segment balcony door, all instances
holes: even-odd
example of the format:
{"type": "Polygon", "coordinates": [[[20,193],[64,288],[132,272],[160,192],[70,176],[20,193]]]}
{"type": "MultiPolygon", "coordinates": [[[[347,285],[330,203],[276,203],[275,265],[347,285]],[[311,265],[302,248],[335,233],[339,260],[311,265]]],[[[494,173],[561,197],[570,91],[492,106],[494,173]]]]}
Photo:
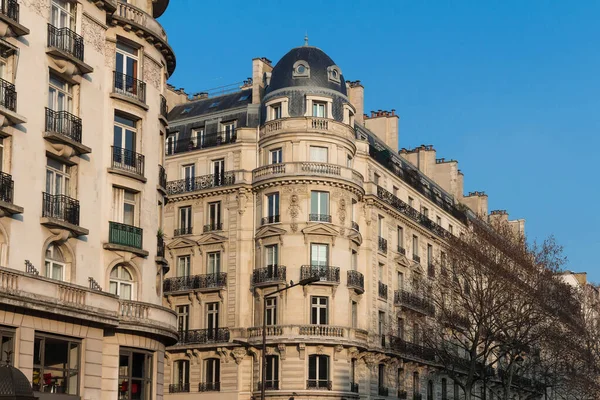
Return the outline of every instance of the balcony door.
{"type": "Polygon", "coordinates": [[[319,244],[311,243],[311,266],[316,267],[324,267],[328,265],[328,245],[324,244],[319,244]]]}
{"type": "Polygon", "coordinates": [[[52,158],[47,158],[46,179],[46,193],[53,195],[69,195],[69,186],[70,180],[69,167],[65,164],[58,161],[52,158]]]}
{"type": "Polygon", "coordinates": [[[136,165],[136,121],[115,114],[114,120],[113,143],[114,147],[113,154],[113,163],[117,164],[121,168],[126,168],[135,169],[136,165]]]}
{"type": "Polygon", "coordinates": [[[129,94],[135,96],[138,94],[138,87],[137,83],[138,75],[138,51],[137,49],[122,42],[117,42],[115,58],[115,75],[114,79],[115,90],[124,94],[129,94]]]}
{"type": "Polygon", "coordinates": [[[178,391],[185,392],[189,390],[189,360],[179,360],[174,363],[174,373],[175,377],[174,381],[178,386],[178,391]]]}
{"type": "Polygon", "coordinates": [[[326,389],[329,388],[329,357],[325,355],[316,355],[314,354],[309,356],[309,361],[308,376],[309,380],[308,384],[308,388],[322,388],[326,389]]]}
{"type": "Polygon", "coordinates": [[[213,160],[211,163],[211,168],[212,174],[213,174],[214,186],[220,186],[224,184],[225,159],[219,159],[217,160],[213,160]]]}
{"type": "Polygon", "coordinates": [[[74,5],[73,3],[67,0],[52,0],[50,19],[50,23],[57,28],[66,28],[74,30],[75,26],[74,5]]]}
{"type": "Polygon", "coordinates": [[[311,191],[311,201],[310,220],[314,221],[329,222],[329,192],[311,191]]]}
{"type": "Polygon", "coordinates": [[[177,277],[185,277],[185,278],[189,277],[190,273],[190,261],[191,257],[188,255],[184,256],[179,256],[177,260],[177,269],[176,271],[177,277]]]}
{"type": "Polygon", "coordinates": [[[221,230],[221,202],[211,202],[208,206],[208,223],[210,231],[217,230],[221,230]]]}
{"type": "Polygon", "coordinates": [[[137,194],[134,192],[120,188],[114,187],[113,192],[114,200],[113,221],[116,222],[132,226],[136,226],[137,218],[136,219],[137,194]]]}
{"type": "Polygon", "coordinates": [[[189,305],[180,305],[182,306],[177,306],[178,326],[178,331],[181,332],[187,332],[189,328],[189,305]]]}
{"type": "Polygon", "coordinates": [[[215,302],[206,304],[206,315],[207,337],[210,339],[215,339],[216,337],[219,326],[219,303],[215,302]]]}
{"type": "Polygon", "coordinates": [[[188,164],[190,165],[186,165],[182,166],[182,175],[185,182],[185,187],[186,191],[191,191],[195,190],[194,185],[195,187],[195,164],[188,164]]]}
{"type": "Polygon", "coordinates": [[[63,111],[72,112],[72,90],[71,85],[52,74],[49,75],[48,108],[56,112],[63,111]]]}
{"type": "Polygon", "coordinates": [[[179,234],[192,234],[192,206],[186,206],[179,208],[179,234]]]}
{"type": "Polygon", "coordinates": [[[208,258],[207,263],[207,274],[215,275],[220,273],[220,252],[210,252],[212,253],[208,253],[207,258],[208,258]]]}

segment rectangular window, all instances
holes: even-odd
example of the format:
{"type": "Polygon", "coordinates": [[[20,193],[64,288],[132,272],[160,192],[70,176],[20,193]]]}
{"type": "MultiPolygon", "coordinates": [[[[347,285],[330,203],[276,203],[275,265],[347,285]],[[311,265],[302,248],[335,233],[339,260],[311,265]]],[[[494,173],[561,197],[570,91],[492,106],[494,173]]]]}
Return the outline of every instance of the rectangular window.
{"type": "Polygon", "coordinates": [[[170,155],[175,154],[176,148],[177,137],[177,133],[169,133],[167,136],[165,143],[165,153],[166,155],[170,155]]]}
{"type": "Polygon", "coordinates": [[[427,245],[427,263],[428,265],[432,265],[433,263],[433,249],[432,245],[428,244],[427,245]]]}
{"type": "Polygon", "coordinates": [[[331,389],[329,378],[329,357],[325,355],[318,355],[314,354],[309,356],[308,387],[309,389],[312,388],[331,389]]]}
{"type": "Polygon", "coordinates": [[[353,164],[353,160],[352,156],[348,155],[347,154],[346,167],[348,168],[352,168],[353,164]]]}
{"type": "MultiPolygon", "coordinates": [[[[73,101],[72,87],[70,84],[53,74],[49,74],[48,108],[56,112],[66,111],[67,112],[72,113],[73,107],[72,105],[73,101]]],[[[53,129],[49,129],[47,126],[47,130],[62,132],[62,130],[58,130],[58,126],[53,129]]],[[[64,121],[63,119],[57,118],[55,122],[55,125],[64,121]]]]}
{"type": "Polygon", "coordinates": [[[137,132],[137,121],[117,114],[114,116],[113,139],[113,167],[117,167],[121,169],[128,169],[135,173],[138,162],[136,156],[137,144],[136,140],[137,132]]]}
{"type": "Polygon", "coordinates": [[[179,386],[177,392],[182,392],[189,391],[189,360],[178,360],[174,362],[174,377],[173,382],[179,386]]]}
{"type": "Polygon", "coordinates": [[[234,137],[236,127],[236,123],[235,121],[231,121],[222,124],[222,131],[224,135],[224,138],[227,143],[234,137]]]}
{"type": "Polygon", "coordinates": [[[213,182],[214,186],[221,186],[225,184],[225,159],[219,159],[211,161],[211,169],[213,176],[213,182]]]}
{"type": "Polygon", "coordinates": [[[418,344],[420,344],[421,338],[420,330],[420,326],[416,323],[413,326],[413,343],[418,344]]]}
{"type": "Polygon", "coordinates": [[[403,340],[404,338],[404,321],[402,318],[398,318],[397,321],[397,336],[401,339],[403,340]]]}
{"type": "Polygon", "coordinates": [[[178,326],[178,331],[181,332],[187,332],[189,327],[189,305],[179,305],[181,306],[177,306],[178,326]]]}
{"type": "Polygon", "coordinates": [[[184,179],[185,189],[187,191],[194,191],[195,189],[196,184],[195,179],[195,164],[190,164],[182,166],[181,174],[182,172],[182,178],[184,179]]]}
{"type": "Polygon", "coordinates": [[[313,101],[313,112],[312,114],[314,117],[327,118],[327,104],[324,102],[313,101]]]}
{"type": "Polygon", "coordinates": [[[267,219],[266,223],[276,223],[280,222],[279,198],[279,193],[278,192],[267,195],[267,219]]]}
{"type": "Polygon", "coordinates": [[[329,192],[311,191],[311,203],[310,220],[313,221],[330,222],[329,209],[329,192]]]}
{"type": "Polygon", "coordinates": [[[398,290],[404,290],[404,277],[402,272],[398,272],[397,275],[397,286],[398,290]]]}
{"type": "Polygon", "coordinates": [[[120,350],[119,363],[118,398],[123,399],[150,400],[152,397],[153,372],[152,374],[152,354],[141,350],[121,348],[120,350]]]}
{"type": "Polygon", "coordinates": [[[353,328],[357,328],[358,324],[357,322],[358,318],[357,302],[356,301],[352,301],[351,304],[351,323],[353,328]]]}
{"type": "Polygon", "coordinates": [[[206,231],[222,230],[221,217],[221,202],[212,202],[208,204],[208,214],[207,229],[204,230],[206,231]]]}
{"type": "Polygon", "coordinates": [[[419,252],[418,237],[415,235],[413,235],[412,248],[413,256],[419,256],[419,252]]]}
{"type": "Polygon", "coordinates": [[[277,164],[282,163],[282,148],[278,148],[269,151],[269,164],[277,164]]]}
{"type": "Polygon", "coordinates": [[[379,185],[380,181],[380,175],[376,173],[374,173],[374,183],[377,185],[379,185]]]}
{"type": "Polygon", "coordinates": [[[404,232],[402,227],[398,226],[397,229],[397,240],[398,248],[404,248],[404,232]]]}
{"type": "Polygon", "coordinates": [[[271,268],[276,267],[277,267],[278,263],[278,246],[279,245],[275,244],[273,245],[269,245],[265,246],[266,264],[266,266],[271,268]]]}
{"type": "Polygon", "coordinates": [[[206,390],[211,391],[220,391],[220,359],[210,358],[205,361],[205,380],[206,390]]]}
{"type": "Polygon", "coordinates": [[[118,41],[116,46],[115,61],[115,69],[114,86],[115,92],[126,95],[135,97],[139,96],[143,98],[144,95],[142,87],[138,83],[139,76],[138,59],[138,49],[131,46],[120,41],[118,41]]]}
{"type": "Polygon", "coordinates": [[[354,357],[353,359],[352,357],[351,362],[350,380],[351,384],[357,383],[356,382],[356,369],[357,361],[354,357]]]}
{"type": "Polygon", "coordinates": [[[378,384],[379,388],[383,388],[384,387],[385,375],[385,365],[383,364],[379,364],[378,367],[378,384]]]}
{"type": "Polygon", "coordinates": [[[398,197],[398,189],[399,191],[398,187],[394,186],[393,185],[393,190],[392,192],[394,196],[398,197]]]}
{"type": "Polygon", "coordinates": [[[427,207],[422,207],[421,212],[425,217],[429,217],[429,211],[427,207]]]}
{"type": "Polygon", "coordinates": [[[385,333],[385,312],[381,311],[379,311],[378,314],[378,334],[380,335],[384,335],[385,333]]]}
{"type": "Polygon", "coordinates": [[[380,215],[378,217],[378,236],[380,237],[384,237],[384,231],[383,233],[384,227],[384,217],[380,215]]]}
{"type": "Polygon", "coordinates": [[[329,266],[328,259],[328,245],[324,244],[319,244],[311,243],[311,249],[310,247],[311,255],[310,253],[311,259],[311,266],[329,266]]]}
{"type": "Polygon", "coordinates": [[[414,208],[414,200],[413,198],[409,196],[408,199],[408,204],[409,206],[414,208]]]}
{"type": "Polygon", "coordinates": [[[265,388],[266,390],[273,389],[279,389],[279,357],[274,355],[266,356],[266,371],[265,388]]]}
{"type": "Polygon", "coordinates": [[[178,235],[192,234],[192,206],[179,207],[179,230],[178,235]]]}
{"type": "Polygon", "coordinates": [[[378,266],[378,277],[380,282],[383,282],[384,274],[384,270],[385,266],[383,263],[379,263],[378,266]]]}
{"type": "Polygon", "coordinates": [[[282,116],[282,107],[281,103],[278,103],[271,106],[271,120],[280,119],[282,116]]]}
{"type": "Polygon", "coordinates": [[[14,346],[15,342],[14,338],[15,334],[14,330],[8,328],[0,327],[0,363],[3,365],[14,365],[14,346]]]}
{"type": "Polygon", "coordinates": [[[453,226],[450,224],[448,227],[449,232],[452,234],[453,234],[453,226]]]}
{"type": "Polygon", "coordinates": [[[442,222],[441,217],[437,216],[436,217],[436,221],[437,225],[441,226],[442,224],[442,222]]]}
{"type": "Polygon", "coordinates": [[[314,162],[318,162],[327,163],[328,161],[328,148],[324,147],[310,146],[309,160],[314,162]]]}
{"type": "Polygon", "coordinates": [[[80,341],[75,339],[46,335],[36,335],[34,341],[33,370],[33,390],[41,392],[61,393],[72,395],[79,395],[80,367],[80,341]]]}
{"type": "Polygon", "coordinates": [[[52,0],[50,18],[50,22],[54,27],[59,28],[67,28],[73,30],[75,29],[75,5],[69,1],[65,0],[52,0]]]}
{"type": "Polygon", "coordinates": [[[47,157],[46,178],[46,193],[53,195],[61,195],[70,196],[70,168],[65,164],[57,160],[47,157]]]}
{"type": "Polygon", "coordinates": [[[351,269],[355,271],[357,270],[358,262],[358,256],[356,251],[354,250],[352,250],[351,257],[351,269]]]}
{"type": "Polygon", "coordinates": [[[206,136],[204,127],[200,127],[192,130],[190,139],[190,143],[188,145],[188,149],[191,150],[199,148],[201,149],[205,147],[213,145],[212,141],[208,140],[206,136]]]}
{"type": "Polygon", "coordinates": [[[328,325],[328,297],[311,296],[311,324],[318,325],[328,325]]]}
{"type": "Polygon", "coordinates": [[[191,256],[189,255],[185,255],[187,256],[181,256],[177,257],[177,269],[176,271],[177,277],[189,277],[190,273],[191,256]]]}
{"type": "Polygon", "coordinates": [[[207,274],[217,274],[221,272],[220,269],[220,257],[221,253],[219,252],[211,252],[207,254],[207,274]]]}
{"type": "Polygon", "coordinates": [[[113,214],[113,221],[132,226],[136,226],[137,220],[136,208],[137,206],[137,193],[129,190],[115,187],[113,187],[114,205],[113,214]]]}
{"type": "Polygon", "coordinates": [[[219,326],[219,302],[206,303],[206,326],[209,331],[210,338],[214,338],[217,330],[219,326]]]}
{"type": "Polygon", "coordinates": [[[265,298],[266,321],[266,325],[268,326],[272,326],[277,325],[277,298],[275,297],[265,298]]]}

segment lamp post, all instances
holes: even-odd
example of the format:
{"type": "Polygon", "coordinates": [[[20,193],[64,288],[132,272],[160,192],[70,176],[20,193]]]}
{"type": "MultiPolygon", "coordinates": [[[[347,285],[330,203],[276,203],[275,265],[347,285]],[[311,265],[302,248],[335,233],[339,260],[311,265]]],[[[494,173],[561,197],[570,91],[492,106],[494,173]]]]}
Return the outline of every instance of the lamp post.
{"type": "MultiPolygon", "coordinates": [[[[261,370],[261,400],[265,400],[266,368],[266,303],[264,293],[262,297],[263,303],[262,339],[261,370]]],[[[320,281],[320,278],[317,276],[313,276],[301,280],[297,283],[293,283],[293,281],[290,281],[290,285],[283,288],[268,294],[271,296],[276,294],[290,289],[296,286],[304,286],[320,281]]]]}

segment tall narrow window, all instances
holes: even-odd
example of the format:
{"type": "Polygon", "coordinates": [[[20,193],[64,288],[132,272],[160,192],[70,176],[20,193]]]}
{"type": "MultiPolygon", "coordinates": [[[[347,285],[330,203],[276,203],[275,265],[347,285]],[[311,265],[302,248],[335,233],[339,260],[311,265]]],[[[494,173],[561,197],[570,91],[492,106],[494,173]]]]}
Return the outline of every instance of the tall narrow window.
{"type": "Polygon", "coordinates": [[[189,305],[179,305],[181,306],[177,306],[178,326],[178,331],[181,332],[187,332],[189,327],[189,305]]]}
{"type": "Polygon", "coordinates": [[[356,251],[354,250],[352,250],[351,257],[351,269],[355,271],[357,270],[358,262],[358,256],[356,251]]]}
{"type": "Polygon", "coordinates": [[[422,343],[421,342],[421,335],[420,326],[416,323],[414,323],[413,328],[413,343],[418,344],[422,343]]]}
{"type": "Polygon", "coordinates": [[[427,263],[428,265],[432,265],[433,263],[433,246],[429,244],[427,244],[427,263]]]}
{"type": "Polygon", "coordinates": [[[114,117],[113,142],[113,167],[121,169],[130,170],[133,172],[137,172],[136,168],[140,163],[136,156],[136,149],[137,151],[136,140],[137,124],[135,120],[116,114],[114,117]]]}
{"type": "Polygon", "coordinates": [[[378,173],[374,173],[373,178],[375,179],[373,180],[375,185],[379,185],[380,181],[380,175],[378,173]]]}
{"type": "Polygon", "coordinates": [[[236,122],[234,121],[228,121],[230,122],[223,123],[222,126],[222,132],[223,136],[221,140],[224,140],[226,144],[227,143],[228,143],[234,138],[236,126],[236,122]]]}
{"type": "Polygon", "coordinates": [[[278,103],[271,106],[271,120],[280,119],[282,116],[282,107],[281,103],[278,103]]]}
{"type": "Polygon", "coordinates": [[[329,357],[325,355],[309,355],[309,362],[308,381],[307,388],[310,389],[318,388],[321,389],[331,389],[331,383],[329,380],[329,357]]]}
{"type": "Polygon", "coordinates": [[[269,164],[278,164],[283,162],[282,159],[282,148],[278,148],[269,151],[269,164]]]}
{"type": "Polygon", "coordinates": [[[167,136],[165,144],[165,153],[166,155],[170,155],[174,154],[176,150],[176,145],[177,139],[176,133],[171,133],[167,135],[167,136]]]}
{"type": "Polygon", "coordinates": [[[400,290],[404,290],[404,277],[402,272],[397,272],[397,289],[400,290]]]}
{"type": "Polygon", "coordinates": [[[310,146],[310,150],[309,154],[310,158],[310,161],[317,162],[327,163],[328,161],[328,148],[326,147],[310,146]]]}
{"type": "MultiPolygon", "coordinates": [[[[351,388],[355,388],[354,387],[357,382],[356,376],[356,372],[357,360],[354,358],[352,358],[351,361],[350,374],[350,378],[351,388]]],[[[354,390],[352,391],[356,391],[358,390],[354,390]]]]}
{"type": "Polygon", "coordinates": [[[66,269],[64,257],[59,247],[51,243],[46,250],[45,263],[45,276],[49,278],[61,281],[65,279],[65,269],[66,269]]]}
{"type": "Polygon", "coordinates": [[[213,143],[208,143],[204,127],[202,127],[192,130],[190,139],[190,143],[188,145],[188,150],[192,150],[194,149],[208,147],[207,144],[210,146],[213,143]]]}
{"type": "Polygon", "coordinates": [[[219,159],[211,161],[211,169],[213,176],[213,180],[214,186],[221,186],[225,184],[225,159],[219,159]]]}
{"type": "Polygon", "coordinates": [[[185,189],[187,191],[192,191],[196,190],[195,169],[195,164],[190,164],[182,166],[182,178],[184,179],[185,189]]]}
{"type": "Polygon", "coordinates": [[[436,222],[439,227],[440,225],[441,227],[442,223],[441,217],[437,216],[436,217],[436,222]]]}
{"type": "Polygon", "coordinates": [[[221,253],[219,252],[211,252],[207,254],[207,274],[218,274],[221,272],[220,265],[220,257],[221,253]]]}
{"type": "Polygon", "coordinates": [[[271,245],[265,246],[266,265],[267,271],[267,276],[269,279],[273,279],[279,276],[278,263],[278,244],[271,245]]]}
{"type": "Polygon", "coordinates": [[[428,382],[427,389],[427,400],[433,400],[433,392],[434,390],[433,385],[433,381],[429,380],[428,382]]]}
{"type": "Polygon", "coordinates": [[[266,223],[276,223],[280,222],[279,199],[279,193],[278,192],[267,195],[267,218],[266,223]]]}
{"type": "Polygon", "coordinates": [[[136,222],[136,216],[135,212],[136,202],[136,193],[128,190],[124,190],[123,213],[123,223],[129,225],[134,226],[136,222]]]}
{"type": "Polygon", "coordinates": [[[414,208],[414,200],[413,198],[409,196],[408,199],[408,204],[409,206],[414,208]]]}
{"type": "Polygon", "coordinates": [[[385,312],[381,311],[379,311],[378,314],[378,334],[382,336],[385,334],[385,312]]]}
{"type": "Polygon", "coordinates": [[[450,224],[448,227],[449,232],[452,234],[453,234],[453,226],[450,224]]]}
{"type": "Polygon", "coordinates": [[[75,5],[69,1],[65,0],[52,0],[50,19],[50,23],[57,28],[67,28],[73,30],[75,29],[75,16],[74,11],[75,5]]]}
{"type": "Polygon", "coordinates": [[[459,394],[459,390],[460,388],[457,382],[454,382],[454,391],[453,389],[454,394],[453,399],[460,399],[459,394]]]}
{"type": "Polygon", "coordinates": [[[331,218],[329,214],[329,192],[313,191],[311,193],[311,209],[309,219],[310,221],[331,222],[331,218]]]}
{"type": "Polygon", "coordinates": [[[15,341],[14,339],[15,331],[7,328],[0,327],[0,362],[4,365],[13,365],[14,355],[13,357],[15,341]]]}
{"type": "Polygon", "coordinates": [[[448,400],[447,387],[447,380],[446,378],[442,378],[441,383],[441,399],[444,400],[448,400]]]}
{"type": "MultiPolygon", "coordinates": [[[[70,113],[74,110],[72,106],[73,100],[72,87],[70,84],[54,75],[55,74],[50,74],[49,79],[48,106],[49,109],[57,112],[65,111],[70,113]]],[[[57,131],[62,132],[62,129],[57,131]]]]}
{"type": "Polygon", "coordinates": [[[324,244],[319,244],[311,243],[311,266],[329,266],[328,259],[328,245],[324,244]]]}
{"type": "Polygon", "coordinates": [[[208,337],[215,339],[216,337],[217,331],[219,327],[219,302],[206,303],[206,325],[208,332],[208,337]]]}
{"type": "Polygon", "coordinates": [[[190,269],[191,257],[190,255],[184,255],[186,256],[181,256],[177,257],[177,261],[176,276],[179,277],[189,277],[190,273],[190,269]]]}
{"type": "Polygon", "coordinates": [[[352,301],[351,304],[351,317],[352,321],[351,321],[353,329],[358,327],[358,316],[357,303],[356,301],[352,301]]]}
{"type": "Polygon", "coordinates": [[[207,225],[205,228],[205,232],[218,230],[222,230],[221,215],[221,202],[212,202],[208,204],[208,218],[207,225]]]}
{"type": "Polygon", "coordinates": [[[175,235],[184,235],[192,233],[192,206],[179,207],[179,228],[175,235]]]}
{"type": "Polygon", "coordinates": [[[378,384],[380,395],[384,395],[386,394],[382,393],[382,389],[384,389],[385,383],[385,365],[383,364],[379,364],[378,367],[378,384]]]}
{"type": "Polygon", "coordinates": [[[401,339],[403,340],[404,338],[404,319],[402,318],[398,318],[397,321],[397,336],[401,339]]]}
{"type": "Polygon", "coordinates": [[[429,217],[429,211],[427,207],[422,207],[421,212],[425,217],[429,217]]]}
{"type": "Polygon", "coordinates": [[[404,231],[402,227],[398,226],[397,229],[397,239],[398,251],[402,253],[404,249],[404,231]]]}
{"type": "Polygon", "coordinates": [[[266,369],[265,390],[275,390],[279,389],[279,357],[274,355],[266,356],[266,369]]]}
{"type": "Polygon", "coordinates": [[[328,325],[328,297],[314,296],[311,299],[311,324],[318,325],[328,325]]]}
{"type": "Polygon", "coordinates": [[[420,393],[420,381],[419,374],[418,372],[414,372],[413,375],[413,397],[416,398],[420,393]]]}
{"type": "Polygon", "coordinates": [[[220,391],[220,360],[215,358],[211,358],[206,360],[205,361],[205,371],[204,375],[205,381],[201,383],[199,387],[200,391],[220,391]]]}
{"type": "Polygon", "coordinates": [[[315,117],[327,118],[327,104],[324,102],[313,101],[313,111],[312,115],[315,117]]]}
{"type": "Polygon", "coordinates": [[[174,393],[183,392],[189,392],[189,360],[178,360],[174,362],[174,367],[173,369],[174,373],[174,377],[173,381],[175,386],[170,386],[170,392],[174,393]]]}
{"type": "Polygon", "coordinates": [[[277,298],[275,297],[270,297],[265,299],[266,321],[266,325],[268,326],[272,326],[277,325],[277,298]]]}
{"type": "Polygon", "coordinates": [[[131,46],[120,41],[118,41],[116,46],[115,67],[114,88],[117,93],[137,97],[143,94],[143,86],[138,85],[138,49],[131,46]]]}
{"type": "Polygon", "coordinates": [[[414,235],[413,236],[412,245],[413,259],[414,257],[415,261],[420,261],[418,260],[419,254],[419,248],[418,237],[414,235]],[[416,255],[416,259],[415,257],[416,255]]]}
{"type": "Polygon", "coordinates": [[[380,215],[378,217],[378,236],[381,238],[385,237],[384,236],[384,217],[380,215]]]}
{"type": "Polygon", "coordinates": [[[53,195],[62,195],[69,196],[70,192],[69,188],[70,186],[70,168],[65,164],[52,158],[47,158],[46,177],[46,193],[53,195]]]}

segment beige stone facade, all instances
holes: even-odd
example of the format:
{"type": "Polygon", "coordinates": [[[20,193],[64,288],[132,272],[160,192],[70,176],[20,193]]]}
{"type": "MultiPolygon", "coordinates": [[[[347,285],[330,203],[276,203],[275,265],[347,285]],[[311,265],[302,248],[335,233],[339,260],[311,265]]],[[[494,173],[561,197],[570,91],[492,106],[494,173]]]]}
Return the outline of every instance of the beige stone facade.
{"type": "Polygon", "coordinates": [[[161,277],[168,268],[160,239],[162,208],[165,203],[164,144],[166,117],[165,81],[175,68],[175,59],[163,29],[155,18],[164,12],[169,0],[92,1],[88,0],[3,0],[0,18],[0,83],[1,155],[0,210],[0,329],[2,362],[9,361],[25,373],[40,398],[123,399],[163,399],[164,348],[177,340],[175,312],[162,306],[161,277]]]}
{"type": "MultiPolygon", "coordinates": [[[[431,305],[421,289],[425,281],[439,274],[448,235],[460,233],[470,215],[487,213],[487,196],[480,192],[463,195],[463,176],[454,160],[438,159],[432,145],[398,152],[398,117],[393,110],[363,115],[364,88],[359,81],[345,83],[334,63],[318,49],[308,47],[291,50],[275,67],[265,58],[253,60],[253,79],[234,93],[213,97],[201,93],[188,101],[182,90],[168,92],[170,104],[167,165],[169,202],[165,210],[166,257],[172,267],[164,281],[165,305],[178,314],[179,343],[168,348],[165,369],[165,397],[169,399],[216,398],[245,399],[259,396],[263,301],[267,297],[267,397],[276,399],[301,398],[368,398],[453,399],[455,389],[450,379],[440,374],[431,355],[420,344],[420,324],[431,313],[431,305]],[[319,283],[291,289],[272,298],[269,293],[313,274],[320,277],[319,283]],[[287,86],[281,82],[282,70],[291,77],[287,86]],[[306,54],[306,59],[289,60],[291,54],[306,54]]],[[[493,218],[508,218],[506,212],[495,212],[493,218]]],[[[515,229],[523,229],[523,221],[515,221],[515,229]]]]}

